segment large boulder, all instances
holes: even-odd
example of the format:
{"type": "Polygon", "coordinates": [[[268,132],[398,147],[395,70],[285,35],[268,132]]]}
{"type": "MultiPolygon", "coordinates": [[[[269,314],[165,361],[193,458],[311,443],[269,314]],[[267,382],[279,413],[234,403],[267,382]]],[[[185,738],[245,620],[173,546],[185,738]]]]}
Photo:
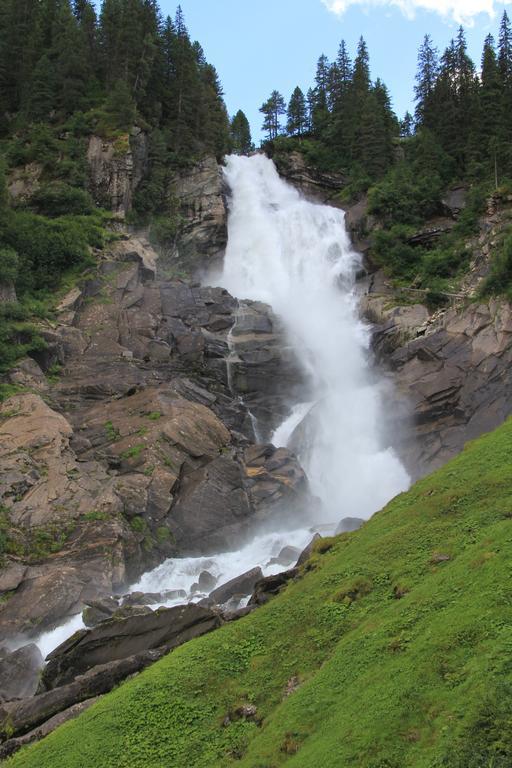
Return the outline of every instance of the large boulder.
{"type": "Polygon", "coordinates": [[[174,648],[219,626],[220,622],[218,615],[209,610],[193,604],[189,604],[122,619],[110,619],[89,630],[80,630],[50,654],[41,679],[41,690],[48,690],[65,685],[94,667],[130,657],[145,651],[161,647],[174,648]]]}
{"type": "Polygon", "coordinates": [[[34,695],[38,687],[40,672],[43,666],[43,658],[39,649],[35,644],[30,644],[11,652],[0,648],[0,701],[28,697],[34,695]]]}
{"type": "Polygon", "coordinates": [[[220,605],[226,604],[228,600],[236,595],[243,596],[249,595],[253,590],[256,583],[264,577],[260,567],[256,567],[245,573],[232,579],[218,587],[210,593],[210,598],[220,605]]]}

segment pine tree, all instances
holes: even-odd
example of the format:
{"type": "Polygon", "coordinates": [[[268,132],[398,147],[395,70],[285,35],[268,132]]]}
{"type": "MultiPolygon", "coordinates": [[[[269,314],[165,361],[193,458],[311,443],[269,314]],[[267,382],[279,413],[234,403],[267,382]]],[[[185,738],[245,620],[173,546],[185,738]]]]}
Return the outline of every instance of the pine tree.
{"type": "Polygon", "coordinates": [[[479,142],[482,149],[488,152],[490,144],[495,145],[500,119],[500,107],[502,92],[499,66],[495,48],[494,38],[489,34],[485,40],[481,64],[481,76],[479,123],[479,142]]]}
{"type": "Polygon", "coordinates": [[[267,134],[269,140],[273,140],[281,133],[282,127],[280,121],[280,117],[286,113],[286,105],[283,97],[278,91],[274,90],[268,100],[261,106],[259,111],[264,115],[264,122],[262,128],[267,134]]]}
{"type": "Polygon", "coordinates": [[[411,113],[407,111],[404,116],[403,120],[400,121],[400,138],[409,138],[413,135],[414,131],[414,119],[411,113]]]}
{"type": "Polygon", "coordinates": [[[352,65],[350,57],[349,57],[345,41],[341,40],[337,58],[337,66],[339,73],[340,82],[342,93],[346,92],[352,80],[352,65]]]}
{"type": "Polygon", "coordinates": [[[313,130],[313,114],[315,107],[315,93],[313,88],[309,88],[307,92],[306,98],[307,106],[307,130],[312,133],[313,130]]]}
{"type": "Polygon", "coordinates": [[[48,121],[51,113],[55,107],[57,87],[54,69],[48,55],[44,54],[39,60],[35,67],[26,90],[26,95],[24,101],[24,110],[30,120],[38,122],[48,121]]]}
{"type": "Polygon", "coordinates": [[[86,41],[80,30],[78,22],[67,0],[62,2],[56,17],[53,33],[52,48],[55,64],[55,74],[57,93],[57,107],[65,114],[70,114],[75,110],[84,108],[88,80],[92,73],[89,68],[89,57],[86,45],[86,41]]]}
{"type": "Polygon", "coordinates": [[[439,56],[437,48],[433,44],[430,35],[426,35],[419,50],[418,57],[418,67],[416,77],[415,96],[417,104],[416,105],[415,117],[418,124],[422,126],[431,126],[432,120],[432,111],[433,107],[432,102],[434,91],[439,74],[439,56]]]}
{"type": "Polygon", "coordinates": [[[298,85],[294,91],[290,99],[288,106],[287,115],[288,119],[287,124],[287,130],[290,135],[302,136],[307,130],[307,124],[308,120],[307,113],[306,100],[303,92],[298,85]]]}
{"type": "Polygon", "coordinates": [[[245,113],[240,109],[233,118],[231,122],[230,131],[232,150],[235,154],[244,155],[248,155],[254,150],[254,146],[252,142],[250,125],[245,113]]]}
{"type": "Polygon", "coordinates": [[[352,80],[352,84],[355,92],[360,95],[368,93],[370,88],[370,79],[369,56],[367,45],[363,37],[361,37],[358,44],[357,54],[354,65],[352,80]]]}
{"type": "Polygon", "coordinates": [[[499,67],[503,83],[509,82],[512,78],[512,30],[508,14],[504,11],[501,22],[500,27],[498,47],[498,59],[499,67]]]}

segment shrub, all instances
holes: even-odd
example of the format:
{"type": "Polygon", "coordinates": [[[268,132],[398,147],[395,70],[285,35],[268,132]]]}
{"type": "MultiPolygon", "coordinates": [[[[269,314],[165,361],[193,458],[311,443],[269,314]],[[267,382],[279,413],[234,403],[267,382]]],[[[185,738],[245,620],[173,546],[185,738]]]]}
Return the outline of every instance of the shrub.
{"type": "Polygon", "coordinates": [[[12,248],[6,247],[8,248],[0,248],[0,284],[5,283],[15,282],[18,274],[19,256],[12,248]]]}
{"type": "Polygon", "coordinates": [[[505,238],[503,244],[495,253],[491,265],[490,273],[483,283],[481,289],[480,293],[483,297],[502,294],[506,294],[509,299],[512,299],[512,231],[505,238]]]}
{"type": "Polygon", "coordinates": [[[90,195],[84,190],[73,187],[66,183],[62,182],[53,182],[43,186],[32,195],[30,203],[36,210],[40,214],[51,217],[59,217],[67,214],[82,215],[87,215],[93,213],[94,207],[90,195]]]}

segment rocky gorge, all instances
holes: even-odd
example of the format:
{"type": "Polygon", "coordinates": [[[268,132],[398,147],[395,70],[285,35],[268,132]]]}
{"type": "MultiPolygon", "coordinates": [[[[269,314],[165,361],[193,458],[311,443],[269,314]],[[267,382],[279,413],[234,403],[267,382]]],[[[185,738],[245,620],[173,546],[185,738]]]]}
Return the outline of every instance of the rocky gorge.
{"type": "MultiPolygon", "coordinates": [[[[172,253],[157,253],[145,233],[135,232],[122,222],[144,173],[145,137],[135,131],[123,162],[104,143],[92,138],[89,153],[92,193],[119,216],[114,241],[97,256],[97,267],[61,299],[56,322],[42,327],[46,349],[22,361],[8,376],[22,390],[0,406],[0,503],[11,546],[0,573],[0,637],[5,641],[23,636],[27,644],[15,653],[27,675],[18,676],[24,687],[10,688],[1,671],[15,661],[6,649],[0,659],[0,685],[4,685],[3,738],[9,744],[4,754],[45,733],[44,724],[64,711],[73,716],[123,679],[143,669],[173,647],[236,617],[218,609],[234,595],[253,593],[252,606],[300,574],[295,569],[269,583],[254,573],[238,592],[224,593],[208,604],[147,610],[147,594],[129,612],[126,600],[117,600],[112,613],[100,606],[168,557],[201,555],[242,545],[252,529],[292,512],[298,525],[318,502],[310,492],[306,475],[292,451],[271,445],[271,434],[289,413],[290,403],[301,401],[304,374],[290,346],[281,321],[267,304],[235,296],[198,278],[221,260],[227,239],[227,193],[219,165],[210,157],[176,178],[171,191],[180,211],[180,230],[172,253]],[[43,661],[29,641],[87,606],[100,610],[97,625],[77,633],[50,657],[36,695],[32,682],[43,661]]],[[[402,453],[419,476],[459,452],[467,440],[497,425],[512,411],[507,372],[512,346],[510,306],[502,302],[462,305],[434,314],[421,304],[399,306],[380,272],[360,280],[362,313],[374,325],[373,346],[378,362],[390,371],[397,405],[407,400],[400,432],[402,453]]],[[[312,174],[301,167],[287,177],[307,194],[329,202],[344,180],[312,174]]]]}

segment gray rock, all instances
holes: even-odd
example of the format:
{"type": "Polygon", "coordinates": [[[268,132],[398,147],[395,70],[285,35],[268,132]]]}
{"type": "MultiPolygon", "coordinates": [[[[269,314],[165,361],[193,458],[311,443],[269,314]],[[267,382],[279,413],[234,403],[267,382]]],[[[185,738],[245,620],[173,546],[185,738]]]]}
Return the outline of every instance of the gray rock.
{"type": "Polygon", "coordinates": [[[58,713],[42,724],[22,736],[9,739],[0,745],[0,760],[4,760],[16,752],[23,747],[38,741],[50,734],[59,726],[77,717],[98,701],[100,697],[97,696],[76,704],[58,713]]]}
{"type": "Polygon", "coordinates": [[[262,579],[257,582],[248,604],[248,607],[262,605],[268,602],[270,598],[276,595],[292,580],[298,577],[299,571],[297,567],[262,579]]]}
{"type": "Polygon", "coordinates": [[[322,538],[320,534],[316,533],[310,542],[305,548],[302,552],[297,560],[296,567],[300,566],[307,562],[311,556],[313,552],[314,545],[316,541],[322,538]]]}
{"type": "Polygon", "coordinates": [[[35,644],[29,644],[13,652],[0,649],[0,700],[6,700],[29,697],[36,692],[38,685],[40,672],[43,666],[43,658],[39,649],[35,644]]]}
{"type": "Polygon", "coordinates": [[[250,594],[253,590],[256,583],[263,578],[263,574],[261,568],[257,567],[229,581],[215,589],[210,594],[210,598],[220,605],[225,604],[229,599],[235,595],[245,596],[250,594]]]}
{"type": "Polygon", "coordinates": [[[133,592],[123,597],[122,603],[123,607],[127,606],[155,605],[163,602],[161,593],[155,593],[133,592]]]}
{"type": "Polygon", "coordinates": [[[90,600],[86,602],[86,606],[81,614],[86,627],[91,627],[106,619],[110,618],[119,608],[119,603],[113,598],[103,598],[95,600],[90,600]]]}
{"type": "Polygon", "coordinates": [[[284,546],[281,550],[278,556],[273,558],[269,561],[269,565],[279,565],[286,566],[292,563],[296,562],[301,553],[301,552],[298,548],[291,546],[284,546]]]}
{"type": "Polygon", "coordinates": [[[366,521],[360,518],[354,517],[346,517],[341,520],[335,532],[336,534],[340,534],[346,532],[352,532],[358,530],[366,521]]]}
{"type": "Polygon", "coordinates": [[[0,593],[8,592],[16,589],[22,582],[27,570],[27,566],[23,564],[15,562],[5,564],[0,573],[0,593]]]}
{"type": "Polygon", "coordinates": [[[43,673],[40,690],[48,690],[67,684],[75,678],[96,666],[132,656],[145,651],[163,646],[170,648],[176,647],[193,638],[215,629],[220,623],[219,616],[204,608],[191,604],[167,609],[163,608],[147,614],[138,614],[129,618],[111,619],[104,622],[92,629],[78,632],[71,638],[56,649],[48,657],[46,666],[43,673]]]}
{"type": "Polygon", "coordinates": [[[207,571],[202,571],[199,576],[198,585],[200,591],[205,592],[210,592],[215,586],[218,580],[217,578],[207,571]]]}
{"type": "Polygon", "coordinates": [[[73,682],[20,701],[0,705],[0,740],[24,734],[74,705],[110,691],[128,676],[139,672],[165,655],[167,649],[154,649],[123,659],[113,661],[90,670],[76,678],[73,682]]]}

